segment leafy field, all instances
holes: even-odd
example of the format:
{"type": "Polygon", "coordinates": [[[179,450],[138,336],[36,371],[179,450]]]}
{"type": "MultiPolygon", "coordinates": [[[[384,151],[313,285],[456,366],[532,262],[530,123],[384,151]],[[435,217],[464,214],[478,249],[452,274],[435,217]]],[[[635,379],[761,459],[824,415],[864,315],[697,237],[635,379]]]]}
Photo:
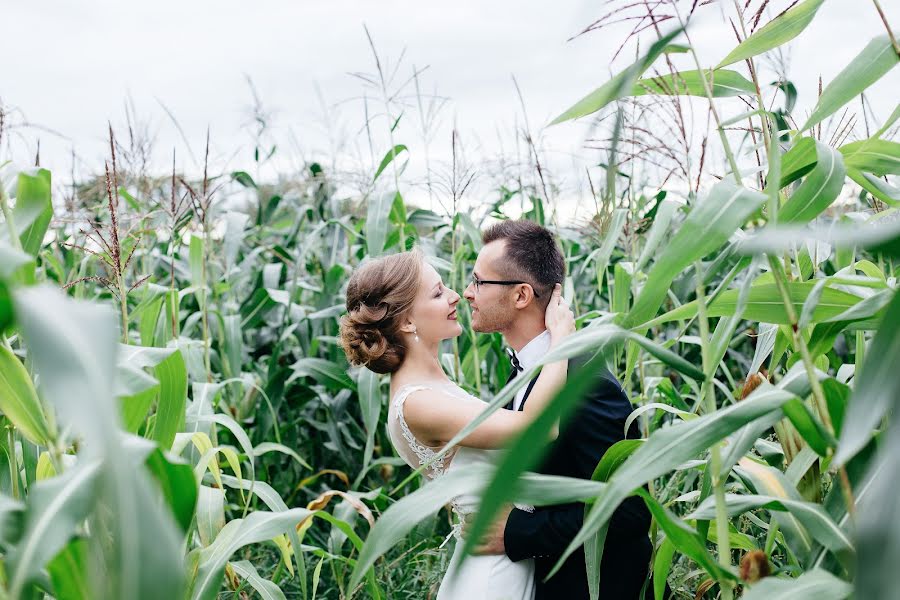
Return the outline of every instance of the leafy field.
{"type": "MultiPolygon", "coordinates": [[[[0,170],[0,420],[0,598],[431,598],[447,563],[451,516],[442,506],[462,489],[484,487],[485,499],[470,543],[502,503],[515,499],[537,504],[582,499],[589,503],[584,526],[569,551],[583,542],[597,557],[610,514],[624,497],[640,493],[653,515],[653,586],[659,599],[666,580],[679,598],[897,598],[900,587],[900,430],[891,417],[900,398],[900,298],[895,294],[900,253],[900,145],[893,140],[900,111],[869,116],[861,96],[900,62],[900,47],[872,3],[872,41],[824,86],[810,115],[793,114],[798,91],[790,80],[760,81],[759,62],[813,26],[822,0],[803,0],[767,23],[762,7],[724,6],[741,41],[715,65],[700,65],[685,26],[697,3],[664,5],[668,18],[632,64],[559,115],[555,128],[589,115],[609,130],[599,152],[602,176],[589,181],[597,214],[587,222],[566,223],[557,210],[557,192],[528,133],[528,175],[500,178],[490,198],[468,211],[460,202],[473,176],[458,160],[454,133],[449,181],[434,192],[444,210],[425,210],[404,202],[408,133],[386,99],[383,158],[353,183],[362,191],[348,194],[346,175],[312,162],[299,174],[268,183],[254,174],[275,150],[258,144],[247,170],[151,175],[135,167],[135,151],[110,128],[110,155],[103,173],[60,194],[47,169],[0,170]],[[346,280],[363,259],[420,245],[457,292],[467,285],[485,221],[520,214],[558,231],[568,265],[567,289],[580,329],[544,361],[600,349],[630,395],[643,438],[614,445],[597,468],[594,481],[549,486],[526,472],[537,464],[533,453],[511,451],[496,472],[453,473],[426,488],[395,454],[385,432],[387,380],[363,369],[349,369],[336,338],[346,280]],[[650,117],[671,123],[668,136],[643,126],[650,117]],[[860,105],[863,124],[845,116],[860,105]],[[683,116],[702,105],[703,120],[683,116]]],[[[497,410],[527,378],[503,388],[509,369],[500,336],[471,333],[462,308],[463,335],[445,347],[446,371],[497,410]]],[[[538,421],[513,443],[513,448],[537,448],[547,434],[538,421]]],[[[574,380],[547,410],[564,412],[572,404],[574,380]]],[[[600,576],[594,562],[587,567],[593,584],[600,576]]]]}

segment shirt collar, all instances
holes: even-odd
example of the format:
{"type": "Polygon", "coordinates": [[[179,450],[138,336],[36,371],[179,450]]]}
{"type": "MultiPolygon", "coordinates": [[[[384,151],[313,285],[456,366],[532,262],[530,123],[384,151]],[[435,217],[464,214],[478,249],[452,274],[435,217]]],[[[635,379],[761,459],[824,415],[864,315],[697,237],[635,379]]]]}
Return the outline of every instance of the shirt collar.
{"type": "Polygon", "coordinates": [[[546,330],[531,340],[516,354],[523,369],[527,369],[533,366],[545,355],[549,348],[551,339],[549,331],[546,330]]]}

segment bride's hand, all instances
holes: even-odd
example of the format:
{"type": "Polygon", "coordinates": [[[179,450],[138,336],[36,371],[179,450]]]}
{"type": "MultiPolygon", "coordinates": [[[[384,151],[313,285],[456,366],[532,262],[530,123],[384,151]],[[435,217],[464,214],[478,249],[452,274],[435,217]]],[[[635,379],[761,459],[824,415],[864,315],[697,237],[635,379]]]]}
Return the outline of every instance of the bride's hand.
{"type": "Polygon", "coordinates": [[[575,321],[574,314],[570,308],[567,301],[561,297],[561,284],[556,284],[552,293],[545,315],[545,326],[550,333],[552,342],[557,343],[567,336],[575,331],[575,321]]]}

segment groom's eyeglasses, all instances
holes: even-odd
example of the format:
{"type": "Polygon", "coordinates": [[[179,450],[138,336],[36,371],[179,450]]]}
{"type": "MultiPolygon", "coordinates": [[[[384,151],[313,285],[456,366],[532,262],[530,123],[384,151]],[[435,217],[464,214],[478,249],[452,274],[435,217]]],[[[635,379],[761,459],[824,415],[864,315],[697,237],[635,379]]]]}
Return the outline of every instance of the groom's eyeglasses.
{"type": "Polygon", "coordinates": [[[535,298],[540,298],[539,294],[529,282],[516,280],[483,280],[474,275],[473,274],[472,279],[476,292],[478,292],[481,285],[487,284],[500,285],[513,285],[526,284],[532,287],[535,298]]]}

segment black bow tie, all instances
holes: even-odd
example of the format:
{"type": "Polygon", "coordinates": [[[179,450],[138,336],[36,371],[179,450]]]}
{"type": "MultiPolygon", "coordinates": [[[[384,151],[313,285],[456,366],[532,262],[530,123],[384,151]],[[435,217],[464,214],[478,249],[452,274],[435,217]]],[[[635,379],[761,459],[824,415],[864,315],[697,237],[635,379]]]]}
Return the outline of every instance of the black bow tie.
{"type": "Polygon", "coordinates": [[[511,363],[516,372],[521,372],[525,370],[521,365],[515,352],[510,349],[506,349],[511,363]]]}

